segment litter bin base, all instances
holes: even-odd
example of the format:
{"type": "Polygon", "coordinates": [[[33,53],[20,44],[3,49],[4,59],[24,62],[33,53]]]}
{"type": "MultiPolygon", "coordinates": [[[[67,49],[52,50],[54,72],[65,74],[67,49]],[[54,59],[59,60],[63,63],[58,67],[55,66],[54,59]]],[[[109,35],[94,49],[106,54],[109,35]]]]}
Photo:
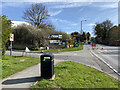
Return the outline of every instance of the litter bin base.
{"type": "Polygon", "coordinates": [[[55,78],[55,73],[52,77],[51,79],[50,77],[50,80],[54,80],[55,78]]]}
{"type": "Polygon", "coordinates": [[[51,76],[53,77],[40,77],[45,79],[54,80],[55,79],[55,75],[51,76]]]}

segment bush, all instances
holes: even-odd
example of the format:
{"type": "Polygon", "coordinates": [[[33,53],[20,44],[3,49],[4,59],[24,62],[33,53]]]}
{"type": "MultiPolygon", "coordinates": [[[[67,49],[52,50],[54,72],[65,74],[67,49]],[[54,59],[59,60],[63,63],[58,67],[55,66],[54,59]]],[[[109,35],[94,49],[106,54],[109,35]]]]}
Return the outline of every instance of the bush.
{"type": "Polygon", "coordinates": [[[10,33],[12,33],[14,29],[11,29],[11,24],[12,24],[10,20],[7,20],[7,19],[6,15],[2,15],[4,16],[0,16],[1,19],[2,17],[2,55],[4,56],[6,49],[6,45],[9,39],[10,35],[10,33]]]}
{"type": "MultiPolygon", "coordinates": [[[[39,47],[44,46],[48,46],[49,44],[50,34],[61,34],[63,36],[63,40],[66,41],[68,38],[69,40],[69,35],[66,34],[66,33],[53,30],[54,29],[44,28],[40,28],[40,29],[31,25],[21,24],[23,25],[20,25],[16,27],[14,32],[15,36],[14,46],[15,44],[22,45],[22,49],[24,47],[25,49],[25,46],[29,47],[31,49],[35,48],[33,49],[39,49],[39,47]]],[[[16,48],[18,48],[17,46],[16,48]]]]}

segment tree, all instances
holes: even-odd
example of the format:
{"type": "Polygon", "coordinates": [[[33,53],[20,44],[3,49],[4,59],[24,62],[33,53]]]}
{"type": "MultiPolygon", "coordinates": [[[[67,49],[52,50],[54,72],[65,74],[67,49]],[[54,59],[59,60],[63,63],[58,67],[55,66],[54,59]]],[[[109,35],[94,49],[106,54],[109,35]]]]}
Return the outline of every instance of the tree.
{"type": "Polygon", "coordinates": [[[11,27],[12,22],[9,20],[8,21],[6,15],[1,15],[3,16],[0,16],[1,19],[2,17],[2,55],[4,55],[6,50],[6,45],[9,39],[10,35],[11,32],[12,34],[13,30],[11,27]]]}
{"type": "Polygon", "coordinates": [[[91,36],[89,32],[88,31],[86,35],[88,42],[90,40],[90,36],[91,36]]]}
{"type": "Polygon", "coordinates": [[[112,27],[113,26],[113,22],[112,24],[110,20],[107,20],[105,21],[102,23],[101,22],[101,27],[103,30],[103,37],[104,41],[105,39],[109,39],[109,31],[112,27]]]}
{"type": "Polygon", "coordinates": [[[86,40],[86,35],[84,31],[82,35],[84,40],[86,40]]]}
{"type": "Polygon", "coordinates": [[[91,41],[94,41],[96,39],[93,37],[91,37],[91,41]]]}
{"type": "Polygon", "coordinates": [[[110,29],[113,25],[110,20],[107,20],[101,23],[96,23],[96,25],[94,27],[94,32],[97,38],[102,38],[102,41],[104,41],[108,39],[109,37],[109,31],[110,29]]]}
{"type": "Polygon", "coordinates": [[[74,37],[75,37],[78,43],[79,40],[80,42],[81,36],[78,32],[75,32],[71,33],[72,40],[74,37]]]}
{"type": "Polygon", "coordinates": [[[39,48],[40,42],[41,41],[42,43],[46,35],[46,34],[42,32],[42,30],[35,27],[35,26],[23,24],[22,25],[18,25],[15,29],[14,34],[16,35],[14,43],[16,44],[20,44],[18,45],[22,44],[22,46],[25,46],[22,48],[25,48],[26,45],[30,48],[34,48],[33,47],[37,49],[39,48]],[[29,47],[30,46],[32,45],[32,47],[29,47]]]}
{"type": "Polygon", "coordinates": [[[110,36],[109,40],[112,41],[120,41],[120,28],[119,30],[120,26],[116,26],[112,27],[109,31],[109,38],[110,36]]]}
{"type": "Polygon", "coordinates": [[[45,24],[46,26],[46,18],[47,20],[48,16],[50,16],[48,13],[48,11],[44,5],[42,4],[32,4],[31,8],[26,9],[24,12],[24,17],[23,18],[33,25],[39,28],[44,27],[45,24]]]}

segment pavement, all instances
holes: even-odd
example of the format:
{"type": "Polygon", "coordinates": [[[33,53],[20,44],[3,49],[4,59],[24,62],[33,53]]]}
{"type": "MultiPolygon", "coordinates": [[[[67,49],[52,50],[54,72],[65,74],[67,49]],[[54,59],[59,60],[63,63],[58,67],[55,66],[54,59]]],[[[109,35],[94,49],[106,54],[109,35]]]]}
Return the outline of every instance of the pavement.
{"type": "MultiPolygon", "coordinates": [[[[14,74],[6,78],[1,81],[0,82],[2,82],[2,87],[3,89],[1,90],[10,90],[8,89],[14,90],[18,90],[16,89],[21,90],[19,89],[24,90],[29,90],[30,87],[39,79],[40,79],[41,74],[40,69],[40,63],[36,65],[35,65],[20,72],[14,74]]],[[[61,60],[55,60],[54,63],[55,66],[61,62],[63,61],[61,60]]]]}
{"type": "MultiPolygon", "coordinates": [[[[95,54],[99,52],[98,51],[94,49],[94,50],[92,49],[90,45],[84,45],[84,49],[79,51],[63,52],[54,53],[55,61],[55,65],[59,63],[59,62],[66,61],[71,61],[86,65],[94,68],[109,75],[114,78],[118,79],[118,74],[113,71],[115,70],[113,70],[105,63],[101,60],[99,59],[101,58],[96,57],[95,54]],[[91,51],[93,52],[95,53],[91,53],[91,51]]],[[[9,77],[4,79],[3,82],[3,83],[2,87],[5,88],[27,88],[29,87],[37,81],[40,75],[40,64],[33,66],[27,69],[13,75],[9,77]]],[[[20,55],[26,56],[37,57],[39,58],[42,53],[38,52],[24,53],[20,51],[21,52],[17,51],[13,51],[12,55],[22,56],[20,55]]],[[[10,52],[8,51],[5,53],[9,55],[10,52]]],[[[111,58],[113,59],[109,59],[113,61],[116,58],[111,58]]],[[[105,47],[108,49],[111,47],[105,47]]],[[[100,55],[102,54],[98,55],[100,57],[103,55],[100,55]]],[[[101,46],[97,46],[100,48],[101,48],[101,46]]],[[[117,48],[114,48],[113,46],[113,48],[117,50],[117,48]]],[[[117,55],[117,54],[118,53],[114,54],[117,55]]],[[[103,45],[102,47],[104,47],[103,45]]],[[[108,57],[107,55],[106,57],[108,57]]]]}

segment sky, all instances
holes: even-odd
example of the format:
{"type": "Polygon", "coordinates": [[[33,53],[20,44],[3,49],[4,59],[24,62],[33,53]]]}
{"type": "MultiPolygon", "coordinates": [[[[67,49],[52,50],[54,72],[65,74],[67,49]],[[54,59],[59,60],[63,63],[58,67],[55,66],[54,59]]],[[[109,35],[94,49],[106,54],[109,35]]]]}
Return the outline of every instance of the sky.
{"type": "Polygon", "coordinates": [[[9,20],[25,21],[27,21],[22,18],[24,15],[23,11],[28,8],[32,6],[30,5],[37,3],[41,3],[46,6],[50,15],[49,19],[48,19],[51,24],[55,26],[56,30],[65,32],[69,34],[76,31],[76,32],[80,32],[81,28],[81,20],[82,22],[82,30],[85,32],[90,32],[93,37],[94,35],[94,31],[93,26],[94,28],[95,23],[100,23],[108,19],[115,25],[119,24],[118,23],[118,2],[102,2],[104,1],[98,2],[89,2],[86,0],[85,2],[79,1],[75,2],[72,0],[70,1],[72,2],[60,2],[52,0],[53,1],[39,2],[38,0],[36,1],[25,1],[17,2],[14,0],[10,2],[11,1],[5,0],[0,3],[0,8],[2,8],[2,13],[3,15],[7,15],[9,20]],[[85,20],[87,21],[84,21],[85,20]]]}

